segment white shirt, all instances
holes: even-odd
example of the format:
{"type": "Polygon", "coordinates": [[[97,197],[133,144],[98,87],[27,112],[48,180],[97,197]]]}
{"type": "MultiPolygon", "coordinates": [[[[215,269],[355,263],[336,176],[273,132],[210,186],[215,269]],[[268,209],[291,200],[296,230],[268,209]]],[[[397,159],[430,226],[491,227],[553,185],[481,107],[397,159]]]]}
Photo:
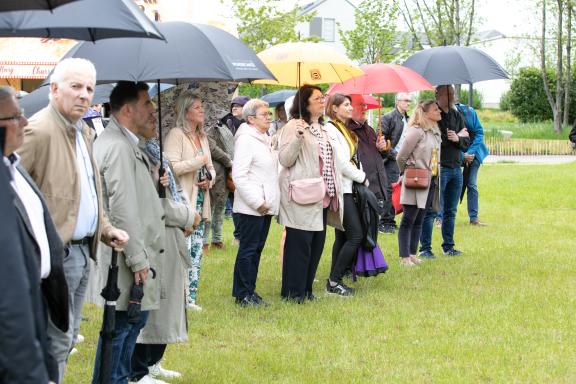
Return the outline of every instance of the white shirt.
{"type": "Polygon", "coordinates": [[[12,175],[12,179],[11,184],[25,208],[29,220],[31,224],[35,239],[40,249],[40,275],[42,279],[46,278],[50,273],[50,249],[47,237],[44,219],[44,210],[40,199],[28,182],[16,168],[21,158],[15,153],[16,160],[12,163],[7,157],[4,157],[4,162],[8,167],[12,175]]]}

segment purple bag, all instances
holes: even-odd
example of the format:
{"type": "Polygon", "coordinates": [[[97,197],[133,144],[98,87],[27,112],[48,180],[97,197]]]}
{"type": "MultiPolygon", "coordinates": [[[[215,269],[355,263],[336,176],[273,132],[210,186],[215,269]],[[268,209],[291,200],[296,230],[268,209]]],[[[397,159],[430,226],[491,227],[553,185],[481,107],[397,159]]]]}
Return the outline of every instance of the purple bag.
{"type": "Polygon", "coordinates": [[[353,270],[354,277],[357,276],[368,277],[375,276],[388,270],[388,265],[380,249],[378,243],[372,251],[368,250],[361,246],[358,248],[356,261],[353,270]]]}

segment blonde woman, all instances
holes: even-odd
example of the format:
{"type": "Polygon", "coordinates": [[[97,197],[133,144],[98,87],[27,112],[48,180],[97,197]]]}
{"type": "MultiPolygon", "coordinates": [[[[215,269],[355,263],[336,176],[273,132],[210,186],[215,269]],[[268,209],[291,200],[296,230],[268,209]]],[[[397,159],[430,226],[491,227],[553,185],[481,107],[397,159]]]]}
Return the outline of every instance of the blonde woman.
{"type": "Polygon", "coordinates": [[[441,137],[438,123],[441,119],[440,109],[434,100],[419,103],[409,121],[404,141],[396,158],[401,174],[408,168],[427,169],[429,174],[429,186],[425,189],[416,189],[406,188],[405,183],[402,183],[401,196],[401,202],[405,208],[398,233],[399,255],[401,259],[401,264],[405,266],[413,266],[422,262],[416,255],[424,218],[427,210],[431,207],[437,212],[439,205],[439,165],[441,137]]]}
{"type": "Polygon", "coordinates": [[[193,267],[189,270],[189,290],[187,298],[187,307],[198,312],[202,309],[196,303],[203,244],[203,238],[205,223],[211,221],[210,197],[208,191],[212,186],[216,176],[210,154],[208,139],[203,127],[204,123],[204,111],[200,97],[190,92],[185,92],[178,97],[175,104],[176,120],[176,127],[169,132],[166,138],[165,153],[181,183],[184,193],[188,200],[201,216],[202,220],[190,237],[190,255],[193,267]]]}

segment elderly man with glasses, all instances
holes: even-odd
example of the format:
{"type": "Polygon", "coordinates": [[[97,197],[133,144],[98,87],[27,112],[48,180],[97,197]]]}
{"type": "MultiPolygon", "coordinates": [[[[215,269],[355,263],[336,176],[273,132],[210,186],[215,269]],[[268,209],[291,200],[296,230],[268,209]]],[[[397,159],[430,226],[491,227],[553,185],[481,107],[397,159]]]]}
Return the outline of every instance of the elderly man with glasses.
{"type": "Polygon", "coordinates": [[[392,189],[391,184],[398,180],[400,172],[396,160],[396,156],[400,146],[402,134],[409,121],[408,110],[412,101],[411,95],[407,93],[397,93],[395,99],[395,108],[390,112],[383,116],[381,126],[383,135],[386,140],[390,140],[390,147],[386,152],[384,159],[384,165],[389,184],[387,186],[387,200],[384,206],[384,212],[381,217],[379,228],[379,232],[393,234],[396,228],[395,217],[395,213],[391,203],[391,197],[392,189]]]}

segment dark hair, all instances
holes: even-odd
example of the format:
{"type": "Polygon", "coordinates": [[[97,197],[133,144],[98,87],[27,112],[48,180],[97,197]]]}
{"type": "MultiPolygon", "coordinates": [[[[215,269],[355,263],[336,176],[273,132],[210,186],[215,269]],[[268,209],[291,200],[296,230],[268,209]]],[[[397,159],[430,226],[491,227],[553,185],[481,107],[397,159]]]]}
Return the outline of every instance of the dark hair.
{"type": "Polygon", "coordinates": [[[113,89],[110,95],[110,103],[111,113],[118,112],[123,106],[127,104],[138,100],[138,96],[140,91],[148,91],[149,87],[146,83],[142,82],[119,81],[113,89]]]}
{"type": "Polygon", "coordinates": [[[282,102],[278,104],[275,107],[275,111],[283,110],[285,107],[285,102],[282,102]]]}
{"type": "MultiPolygon", "coordinates": [[[[314,91],[315,90],[322,91],[318,86],[306,84],[300,87],[296,93],[294,97],[293,103],[290,109],[290,118],[301,118],[309,124],[311,124],[311,115],[308,109],[309,103],[309,99],[314,91]]],[[[320,117],[318,122],[322,123],[324,118],[320,117]]]]}
{"type": "MultiPolygon", "coordinates": [[[[336,120],[337,118],[336,113],[333,111],[332,106],[334,106],[338,107],[343,104],[346,100],[349,100],[351,104],[352,101],[351,96],[340,93],[335,93],[330,96],[326,105],[325,114],[331,118],[332,120],[336,120]]],[[[347,122],[342,122],[345,123],[347,122]]]]}

